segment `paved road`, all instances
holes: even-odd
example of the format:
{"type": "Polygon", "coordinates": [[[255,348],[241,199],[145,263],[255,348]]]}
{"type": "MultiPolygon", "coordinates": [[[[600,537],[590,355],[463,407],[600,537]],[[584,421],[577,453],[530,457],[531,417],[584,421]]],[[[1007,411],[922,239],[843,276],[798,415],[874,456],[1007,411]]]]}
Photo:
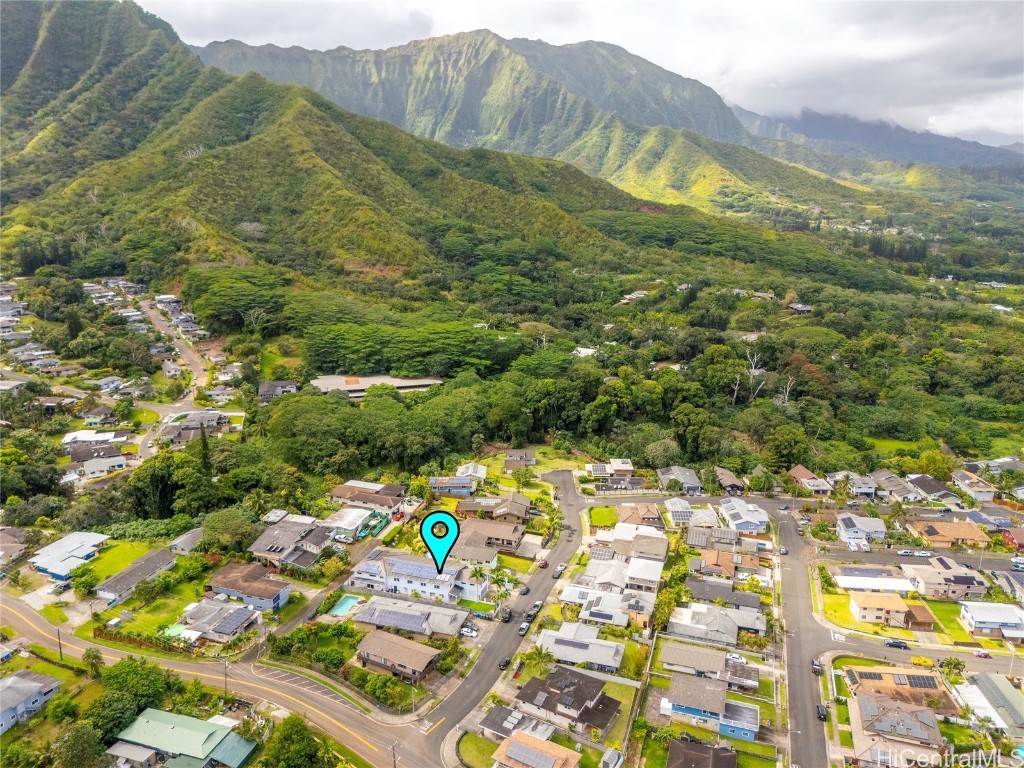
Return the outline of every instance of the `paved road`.
{"type": "MultiPolygon", "coordinates": [[[[526,582],[532,591],[528,596],[518,596],[509,604],[515,615],[509,624],[497,622],[494,633],[469,673],[453,695],[447,697],[421,721],[407,725],[385,725],[361,712],[348,701],[329,689],[300,675],[246,660],[227,665],[227,686],[230,691],[247,698],[259,698],[305,715],[314,724],[347,745],[376,766],[392,768],[391,746],[395,744],[400,765],[412,768],[438,768],[443,741],[492,689],[500,674],[498,663],[503,657],[515,655],[524,640],[516,633],[522,617],[535,600],[546,600],[557,583],[552,569],[539,570],[526,582]]],[[[28,607],[4,597],[4,620],[30,642],[57,649],[57,630],[28,607]]],[[[552,563],[567,561],[577,549],[579,541],[579,502],[570,500],[568,505],[562,504],[565,528],[548,557],[552,563]]],[[[159,659],[161,666],[176,671],[187,679],[198,677],[212,687],[224,686],[225,667],[219,662],[199,662],[159,659]]],[[[61,636],[65,653],[79,658],[87,647],[98,647],[109,663],[123,657],[125,653],[85,641],[63,632],[61,636]]],[[[552,481],[558,485],[560,494],[573,496],[571,474],[553,473],[552,481]]]]}

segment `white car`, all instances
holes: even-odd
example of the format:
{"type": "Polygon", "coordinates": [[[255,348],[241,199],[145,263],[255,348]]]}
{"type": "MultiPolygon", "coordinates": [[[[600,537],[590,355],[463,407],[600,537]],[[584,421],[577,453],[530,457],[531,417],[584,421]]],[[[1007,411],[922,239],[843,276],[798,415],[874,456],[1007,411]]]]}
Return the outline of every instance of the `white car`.
{"type": "Polygon", "coordinates": [[[1011,558],[1011,563],[1018,564],[1024,564],[1024,556],[1016,556],[1011,558]]]}
{"type": "Polygon", "coordinates": [[[933,557],[933,553],[929,551],[924,550],[920,551],[916,551],[913,556],[920,557],[933,557]]]}
{"type": "Polygon", "coordinates": [[[871,550],[870,544],[865,540],[860,540],[858,543],[859,547],[862,552],[870,552],[871,550]]]}
{"type": "Polygon", "coordinates": [[[900,556],[913,556],[914,554],[915,553],[911,550],[907,549],[903,549],[896,552],[900,556]]]}
{"type": "Polygon", "coordinates": [[[465,637],[473,638],[477,637],[479,633],[474,629],[468,627],[464,627],[460,630],[460,634],[465,637]]]}
{"type": "Polygon", "coordinates": [[[747,660],[743,657],[738,654],[732,653],[728,653],[726,656],[727,661],[731,661],[743,665],[747,664],[747,660]]]}

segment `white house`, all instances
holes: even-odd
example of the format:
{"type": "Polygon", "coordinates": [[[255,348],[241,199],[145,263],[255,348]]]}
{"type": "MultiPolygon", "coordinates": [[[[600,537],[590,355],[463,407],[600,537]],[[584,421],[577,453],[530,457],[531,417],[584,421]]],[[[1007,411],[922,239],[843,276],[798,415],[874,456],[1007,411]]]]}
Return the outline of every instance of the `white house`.
{"type": "Polygon", "coordinates": [[[470,477],[475,478],[478,482],[482,483],[486,480],[487,474],[487,467],[479,463],[471,462],[458,467],[455,473],[456,477],[470,477]]]}
{"type": "Polygon", "coordinates": [[[760,507],[748,503],[741,498],[733,497],[724,501],[719,508],[720,513],[731,529],[741,532],[763,533],[768,529],[769,519],[767,513],[760,507]]]}
{"type": "Polygon", "coordinates": [[[870,498],[874,498],[876,494],[878,486],[877,482],[869,476],[863,476],[847,470],[826,474],[826,478],[833,488],[837,487],[844,479],[848,480],[849,492],[850,495],[870,498]]]}
{"type": "Polygon", "coordinates": [[[952,473],[953,483],[959,488],[970,496],[975,500],[981,502],[991,502],[994,498],[996,490],[993,486],[982,479],[974,473],[963,470],[957,470],[952,473]]]}
{"type": "Polygon", "coordinates": [[[973,635],[985,637],[1019,639],[1024,638],[1024,609],[1015,604],[961,601],[960,621],[973,635]]]}
{"type": "Polygon", "coordinates": [[[353,588],[379,591],[427,599],[440,598],[442,602],[456,602],[461,598],[479,600],[486,594],[489,584],[486,578],[480,582],[470,581],[469,570],[463,564],[447,565],[440,574],[430,558],[395,553],[391,554],[386,550],[377,547],[362,561],[356,565],[347,584],[353,588]]]}
{"type": "Polygon", "coordinates": [[[115,456],[90,459],[83,462],[82,467],[84,475],[87,479],[93,479],[104,477],[113,472],[124,470],[126,467],[126,461],[124,456],[115,456]]]}
{"type": "Polygon", "coordinates": [[[845,542],[870,540],[877,541],[884,540],[886,533],[886,527],[884,522],[880,519],[863,516],[859,516],[844,512],[837,515],[837,533],[840,539],[845,542]]]}

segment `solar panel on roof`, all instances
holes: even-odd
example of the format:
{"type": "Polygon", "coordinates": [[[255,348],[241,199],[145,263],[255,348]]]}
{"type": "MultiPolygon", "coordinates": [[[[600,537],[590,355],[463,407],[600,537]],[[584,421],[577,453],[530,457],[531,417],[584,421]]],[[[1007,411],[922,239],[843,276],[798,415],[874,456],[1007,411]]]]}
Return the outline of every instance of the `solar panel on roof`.
{"type": "Polygon", "coordinates": [[[900,674],[894,674],[893,677],[894,683],[897,685],[907,685],[907,676],[900,674]]]}
{"type": "Polygon", "coordinates": [[[561,638],[555,638],[554,644],[559,646],[570,647],[579,650],[586,650],[591,646],[587,643],[561,638]]]}
{"type": "Polygon", "coordinates": [[[937,681],[932,676],[916,675],[911,675],[907,677],[910,688],[930,689],[938,689],[937,681]]]}
{"type": "Polygon", "coordinates": [[[592,618],[608,621],[613,620],[613,615],[609,613],[603,611],[591,610],[589,614],[592,618]]]}
{"type": "Polygon", "coordinates": [[[851,686],[856,686],[858,683],[858,678],[856,672],[851,669],[846,670],[846,674],[851,686]]]}
{"type": "Polygon", "coordinates": [[[548,755],[519,742],[510,742],[506,750],[506,755],[509,759],[517,761],[528,765],[532,768],[553,768],[555,764],[555,759],[548,755]]]}
{"type": "Polygon", "coordinates": [[[251,613],[245,609],[238,609],[229,614],[216,625],[212,631],[219,634],[230,634],[236,631],[247,622],[251,613]]]}
{"type": "Polygon", "coordinates": [[[884,676],[880,673],[876,672],[860,672],[859,677],[863,680],[882,680],[884,676]]]}

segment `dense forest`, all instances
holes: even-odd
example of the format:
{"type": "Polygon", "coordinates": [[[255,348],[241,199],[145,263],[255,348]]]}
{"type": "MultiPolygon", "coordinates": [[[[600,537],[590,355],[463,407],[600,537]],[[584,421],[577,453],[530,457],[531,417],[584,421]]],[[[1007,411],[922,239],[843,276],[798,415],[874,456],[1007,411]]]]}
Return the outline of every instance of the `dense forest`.
{"type": "Polygon", "coordinates": [[[149,459],[124,482],[69,500],[60,491],[53,444],[26,403],[49,389],[40,383],[2,396],[5,521],[25,523],[44,517],[70,527],[103,527],[124,535],[165,535],[204,516],[228,514],[251,522],[269,500],[296,510],[314,510],[337,478],[386,477],[408,481],[450,469],[487,445],[546,442],[601,458],[625,454],[647,469],[677,463],[747,472],[760,463],[780,471],[800,461],[815,471],[925,466],[942,475],[950,457],[1015,454],[1024,443],[1024,308],[1020,215],[963,198],[938,219],[926,203],[899,197],[877,220],[933,228],[934,236],[824,226],[797,232],[640,200],[565,163],[476,149],[452,149],[343,110],[311,91],[205,68],[166,25],[130,3],[3,4],[5,184],[2,237],[4,274],[20,273],[19,294],[38,318],[34,338],[82,365],[90,375],[153,373],[153,357],[136,348],[121,319],[91,304],[81,292],[81,280],[123,274],[157,293],[175,290],[242,368],[245,430],[240,441],[208,441],[149,459]],[[260,407],[254,393],[262,372],[306,383],[321,373],[437,376],[444,384],[407,396],[384,386],[358,402],[308,389],[260,407]],[[1017,283],[999,295],[972,282],[998,279],[1017,283]],[[84,41],[58,73],[56,53],[84,41]],[[273,348],[286,360],[267,370],[264,361],[273,348]],[[994,301],[1018,310],[996,314],[994,301]]]}

